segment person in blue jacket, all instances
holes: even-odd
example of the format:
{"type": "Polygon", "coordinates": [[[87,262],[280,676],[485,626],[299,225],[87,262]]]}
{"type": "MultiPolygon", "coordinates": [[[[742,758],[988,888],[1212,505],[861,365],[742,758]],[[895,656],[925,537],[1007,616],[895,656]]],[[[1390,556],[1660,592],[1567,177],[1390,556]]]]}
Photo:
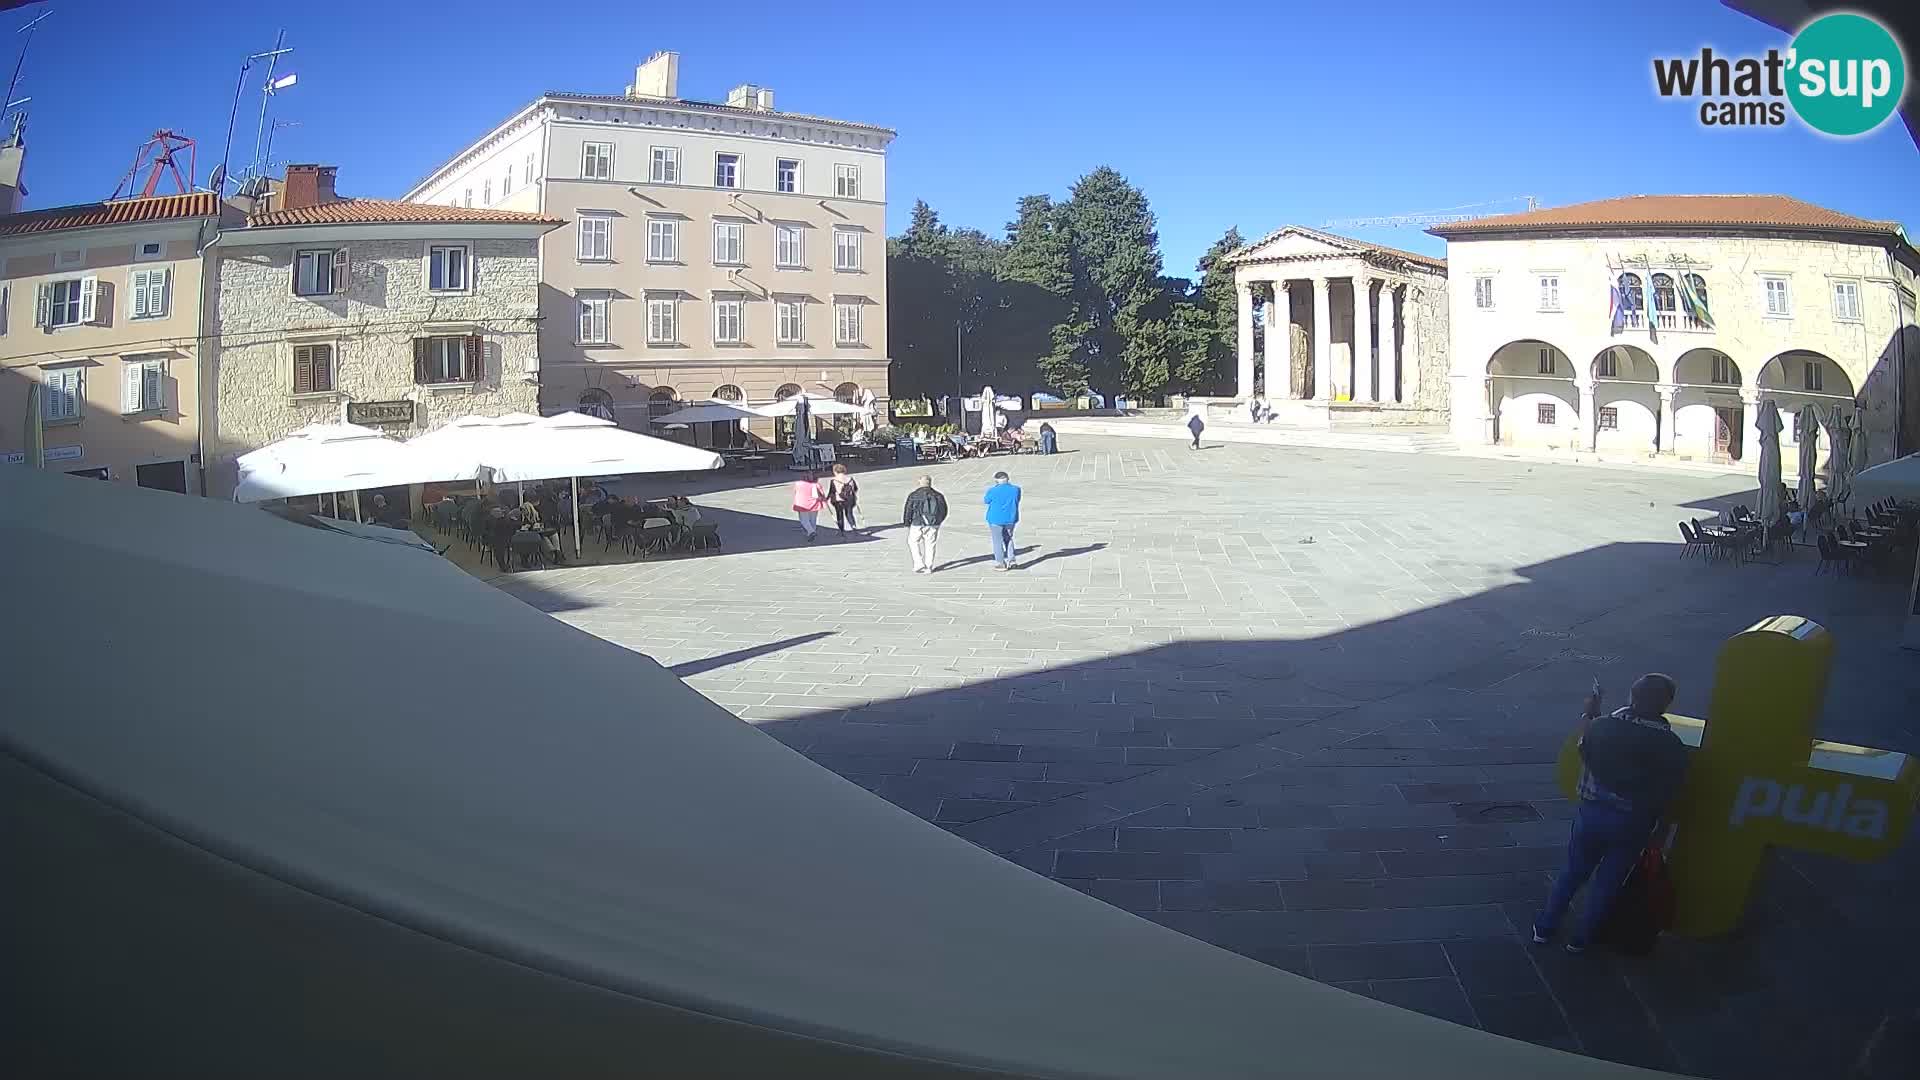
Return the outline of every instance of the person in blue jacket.
{"type": "Polygon", "coordinates": [[[983,501],[986,507],[985,516],[992,542],[995,569],[1003,571],[1013,568],[1015,564],[1014,530],[1019,520],[1020,488],[1011,483],[1007,472],[1002,471],[994,473],[994,484],[987,489],[983,501]]]}

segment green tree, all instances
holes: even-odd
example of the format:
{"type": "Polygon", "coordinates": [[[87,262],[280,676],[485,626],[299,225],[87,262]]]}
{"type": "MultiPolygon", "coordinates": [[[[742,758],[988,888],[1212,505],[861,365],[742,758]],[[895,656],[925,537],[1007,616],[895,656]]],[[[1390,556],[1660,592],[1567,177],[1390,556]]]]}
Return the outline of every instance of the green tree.
{"type": "Polygon", "coordinates": [[[1187,366],[1175,372],[1175,381],[1190,393],[1220,393],[1235,385],[1238,324],[1238,303],[1232,267],[1225,264],[1225,258],[1247,245],[1236,227],[1230,227],[1202,256],[1195,267],[1201,276],[1189,325],[1189,345],[1196,351],[1189,355],[1187,366]]]}
{"type": "Polygon", "coordinates": [[[1063,208],[1046,195],[1028,195],[1019,200],[1016,218],[1005,227],[1008,239],[999,274],[1005,306],[1007,349],[1012,353],[1031,357],[1038,381],[1070,397],[1087,389],[1083,342],[1089,326],[1074,309],[1073,251],[1063,208]]]}
{"type": "MultiPolygon", "coordinates": [[[[1144,195],[1111,167],[1101,166],[1077,181],[1064,208],[1064,220],[1072,243],[1076,312],[1087,325],[1082,348],[1088,378],[1106,392],[1123,387],[1141,394],[1156,393],[1166,385],[1150,386],[1143,380],[1157,367],[1152,363],[1136,363],[1126,355],[1126,335],[1146,332],[1144,312],[1160,295],[1161,262],[1155,218],[1144,195]]],[[[1168,336],[1155,331],[1152,343],[1143,344],[1135,356],[1164,356],[1168,336]]]]}

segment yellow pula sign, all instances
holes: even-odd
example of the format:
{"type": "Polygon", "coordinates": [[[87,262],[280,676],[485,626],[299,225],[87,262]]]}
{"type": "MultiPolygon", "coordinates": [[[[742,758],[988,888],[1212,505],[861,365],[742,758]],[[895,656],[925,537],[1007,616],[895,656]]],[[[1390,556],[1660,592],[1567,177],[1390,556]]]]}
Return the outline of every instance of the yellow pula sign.
{"type": "MultiPolygon", "coordinates": [[[[1833,643],[1823,626],[1795,615],[1768,618],[1729,639],[1720,652],[1707,721],[1669,714],[1667,720],[1692,751],[1686,783],[1666,817],[1675,834],[1668,858],[1677,893],[1676,932],[1701,938],[1733,931],[1739,922],[1766,848],[1774,845],[1861,861],[1877,860],[1898,847],[1920,798],[1920,762],[1903,753],[1817,740],[1811,736],[1828,681],[1833,643]]],[[[1575,799],[1581,768],[1577,731],[1564,745],[1558,760],[1558,782],[1575,799]]]]}

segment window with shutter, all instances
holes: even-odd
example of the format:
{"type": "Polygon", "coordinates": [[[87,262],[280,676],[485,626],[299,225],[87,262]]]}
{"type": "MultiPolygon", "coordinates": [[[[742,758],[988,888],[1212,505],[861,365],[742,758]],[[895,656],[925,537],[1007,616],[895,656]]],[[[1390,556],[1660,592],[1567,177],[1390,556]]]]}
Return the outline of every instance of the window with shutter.
{"type": "Polygon", "coordinates": [[[80,406],[83,396],[83,370],[77,366],[44,372],[42,391],[42,416],[45,421],[56,421],[77,419],[81,416],[80,406]]]}
{"type": "Polygon", "coordinates": [[[80,279],[80,306],[79,323],[92,324],[97,318],[98,279],[90,276],[80,279]]]}
{"type": "Polygon", "coordinates": [[[334,353],[331,345],[299,345],[293,349],[293,393],[298,394],[321,393],[331,392],[334,386],[333,371],[334,353]]]}
{"type": "Polygon", "coordinates": [[[577,297],[579,308],[579,342],[583,344],[604,344],[608,342],[608,312],[609,298],[603,294],[584,294],[577,297]]]}
{"type": "Polygon", "coordinates": [[[349,281],[348,251],[344,248],[335,250],[332,254],[332,292],[338,294],[346,294],[349,281]]]}
{"type": "Polygon", "coordinates": [[[123,413],[130,415],[160,411],[164,405],[164,361],[157,359],[140,360],[128,359],[123,364],[123,413]]]}
{"type": "Polygon", "coordinates": [[[144,380],[142,371],[143,365],[136,362],[128,362],[123,365],[123,414],[131,415],[141,412],[144,407],[144,380]]]}
{"type": "Polygon", "coordinates": [[[139,319],[164,317],[168,312],[170,270],[162,268],[134,272],[130,277],[131,305],[131,317],[139,319]]]}
{"type": "Polygon", "coordinates": [[[319,249],[296,251],[294,267],[294,291],[297,295],[308,296],[329,295],[345,291],[346,267],[346,253],[344,249],[319,249]]]}

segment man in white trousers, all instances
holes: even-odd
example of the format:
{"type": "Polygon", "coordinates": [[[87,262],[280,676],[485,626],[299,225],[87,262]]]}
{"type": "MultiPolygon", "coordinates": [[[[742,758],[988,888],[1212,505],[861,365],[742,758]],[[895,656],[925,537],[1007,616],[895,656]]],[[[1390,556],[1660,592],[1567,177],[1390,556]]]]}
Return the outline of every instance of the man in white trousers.
{"type": "Polygon", "coordinates": [[[918,478],[918,485],[906,498],[903,517],[915,573],[933,573],[936,565],[935,552],[939,528],[947,516],[948,507],[944,496],[935,489],[931,475],[923,475],[918,478]]]}

